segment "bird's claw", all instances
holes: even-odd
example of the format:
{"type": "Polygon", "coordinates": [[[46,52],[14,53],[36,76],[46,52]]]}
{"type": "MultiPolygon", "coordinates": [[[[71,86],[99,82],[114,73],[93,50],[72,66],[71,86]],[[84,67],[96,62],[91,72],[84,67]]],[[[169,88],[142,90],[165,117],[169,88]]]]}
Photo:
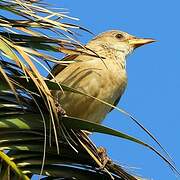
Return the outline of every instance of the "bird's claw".
{"type": "Polygon", "coordinates": [[[98,155],[100,158],[102,165],[101,167],[100,165],[100,169],[104,169],[107,163],[111,161],[111,159],[107,156],[107,152],[105,148],[103,147],[99,147],[98,149],[97,147],[98,155]]]}
{"type": "Polygon", "coordinates": [[[57,114],[61,116],[66,116],[66,112],[62,107],[59,102],[55,102],[56,110],[57,114]]]}

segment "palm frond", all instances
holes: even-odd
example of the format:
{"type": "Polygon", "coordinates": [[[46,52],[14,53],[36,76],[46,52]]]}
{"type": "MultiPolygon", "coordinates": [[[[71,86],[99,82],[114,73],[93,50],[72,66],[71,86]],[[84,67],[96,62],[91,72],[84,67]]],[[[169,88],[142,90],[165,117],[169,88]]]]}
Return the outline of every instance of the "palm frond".
{"type": "Polygon", "coordinates": [[[81,178],[86,176],[99,178],[100,176],[108,179],[110,177],[118,179],[137,179],[124,171],[120,166],[116,165],[107,157],[108,160],[105,168],[104,166],[104,160],[98,152],[98,149],[81,130],[88,130],[106,133],[113,134],[118,133],[121,138],[128,138],[134,141],[133,138],[120,132],[115,131],[97,124],[96,124],[72,117],[61,117],[61,125],[64,129],[65,137],[63,133],[58,139],[58,144],[60,148],[59,155],[57,152],[55,140],[50,138],[50,133],[51,129],[50,124],[50,116],[47,108],[44,104],[44,100],[38,93],[38,89],[33,81],[29,80],[28,82],[23,78],[26,82],[26,83],[21,79],[23,71],[18,68],[17,65],[2,61],[2,66],[4,70],[9,72],[9,79],[13,84],[16,90],[16,93],[19,99],[19,103],[16,99],[16,97],[6,82],[2,75],[0,75],[1,82],[0,91],[0,144],[0,151],[8,150],[9,151],[7,155],[12,161],[21,171],[21,172],[29,177],[34,173],[51,176],[55,178],[60,177],[66,177],[65,174],[74,177],[81,178]],[[42,172],[40,172],[42,167],[43,162],[43,167],[42,172]],[[75,172],[79,171],[79,173],[75,172]]]}

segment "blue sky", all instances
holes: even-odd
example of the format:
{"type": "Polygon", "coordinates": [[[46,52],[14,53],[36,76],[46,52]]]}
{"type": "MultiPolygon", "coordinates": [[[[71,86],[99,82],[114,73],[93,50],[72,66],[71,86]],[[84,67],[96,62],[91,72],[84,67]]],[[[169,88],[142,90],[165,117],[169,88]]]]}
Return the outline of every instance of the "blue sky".
{"type": "MultiPolygon", "coordinates": [[[[180,46],[179,48],[180,36],[179,34],[180,30],[179,21],[180,13],[179,9],[180,5],[180,0],[169,1],[157,0],[146,1],[142,0],[134,1],[130,0],[122,1],[115,0],[107,1],[101,1],[93,0],[89,1],[79,0],[62,0],[60,1],[48,1],[56,7],[64,7],[69,9],[71,16],[79,17],[80,21],[77,23],[89,29],[96,34],[111,29],[117,29],[125,31],[140,37],[147,37],[155,38],[158,42],[144,46],[136,50],[128,59],[127,65],[128,77],[128,86],[123,97],[118,105],[136,117],[147,128],[154,134],[171,155],[180,170],[180,147],[179,134],[180,122],[179,118],[180,108],[180,83],[179,79],[180,75],[180,46]]],[[[131,171],[150,179],[162,180],[177,179],[170,169],[157,155],[141,146],[115,137],[97,134],[93,136],[94,141],[99,145],[106,147],[109,154],[112,159],[126,167],[131,171]]],[[[105,120],[103,124],[132,135],[154,145],[151,139],[149,138],[126,117],[117,111],[112,111],[105,120]]],[[[85,43],[93,37],[91,35],[82,32],[81,40],[85,43]]]]}

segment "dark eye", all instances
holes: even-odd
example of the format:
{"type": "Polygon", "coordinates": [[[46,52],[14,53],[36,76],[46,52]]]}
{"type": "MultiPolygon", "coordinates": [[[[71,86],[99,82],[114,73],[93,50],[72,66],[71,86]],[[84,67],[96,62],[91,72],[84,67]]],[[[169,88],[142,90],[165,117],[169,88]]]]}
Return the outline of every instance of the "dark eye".
{"type": "Polygon", "coordinates": [[[123,37],[123,35],[121,34],[117,34],[115,37],[118,39],[122,39],[123,37]]]}

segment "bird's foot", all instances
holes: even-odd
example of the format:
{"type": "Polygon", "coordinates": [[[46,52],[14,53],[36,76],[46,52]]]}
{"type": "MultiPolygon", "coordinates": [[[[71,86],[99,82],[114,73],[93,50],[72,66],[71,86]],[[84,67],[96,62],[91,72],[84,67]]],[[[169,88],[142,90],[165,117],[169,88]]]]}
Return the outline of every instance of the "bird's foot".
{"type": "Polygon", "coordinates": [[[101,165],[100,169],[104,169],[107,163],[112,161],[111,160],[109,157],[108,157],[106,149],[103,147],[99,147],[98,149],[97,147],[98,154],[101,160],[102,166],[101,165]]]}
{"type": "Polygon", "coordinates": [[[56,110],[57,114],[61,116],[66,116],[66,112],[62,107],[59,102],[55,102],[56,110]]]}

